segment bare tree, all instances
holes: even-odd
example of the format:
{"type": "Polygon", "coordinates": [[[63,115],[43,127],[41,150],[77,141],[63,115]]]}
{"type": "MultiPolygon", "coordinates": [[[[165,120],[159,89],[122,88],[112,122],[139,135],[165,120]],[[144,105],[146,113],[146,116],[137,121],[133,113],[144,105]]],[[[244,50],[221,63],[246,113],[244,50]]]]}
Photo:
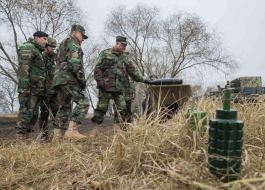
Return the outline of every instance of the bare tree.
{"type": "Polygon", "coordinates": [[[32,29],[37,30],[41,30],[46,32],[52,37],[61,39],[65,37],[65,35],[69,30],[71,24],[76,23],[82,23],[82,25],[87,25],[84,21],[85,15],[83,11],[79,7],[76,1],[68,0],[55,0],[57,1],[51,0],[23,0],[19,2],[18,6],[22,8],[24,12],[18,16],[21,18],[16,18],[16,24],[20,27],[22,31],[32,32],[32,29]]]}
{"type": "Polygon", "coordinates": [[[7,112],[6,108],[6,104],[5,99],[4,90],[1,89],[0,92],[0,112],[2,112],[6,113],[7,112]]]}
{"type": "Polygon", "coordinates": [[[197,96],[201,96],[205,93],[205,89],[203,88],[201,84],[196,84],[192,86],[191,86],[193,94],[195,94],[197,96]]]}
{"type": "Polygon", "coordinates": [[[2,111],[12,113],[16,111],[18,107],[18,104],[17,99],[18,101],[17,92],[16,84],[12,82],[10,78],[1,78],[1,84],[0,82],[2,89],[1,87],[0,94],[0,103],[2,110],[2,111]]]}
{"type": "Polygon", "coordinates": [[[207,71],[213,71],[226,75],[234,71],[238,66],[238,64],[234,57],[224,45],[220,35],[213,29],[212,29],[196,15],[190,14],[184,12],[174,13],[168,13],[167,18],[162,18],[160,14],[161,10],[157,7],[153,6],[148,6],[141,3],[130,9],[123,5],[112,9],[105,23],[105,33],[109,36],[123,35],[129,38],[130,42],[129,46],[129,50],[133,60],[143,74],[156,74],[160,77],[178,77],[184,70],[194,70],[202,74],[206,74],[207,71]]]}
{"type": "Polygon", "coordinates": [[[70,29],[70,25],[74,23],[79,23],[85,25],[84,18],[84,14],[78,6],[76,1],[66,0],[36,0],[0,0],[0,25],[4,28],[9,32],[0,38],[0,74],[1,74],[9,78],[14,82],[17,83],[16,73],[17,71],[17,52],[20,45],[30,36],[32,36],[33,32],[37,30],[41,30],[47,32],[51,36],[57,38],[58,41],[62,39],[70,29]]]}
{"type": "Polygon", "coordinates": [[[86,73],[87,85],[88,89],[92,108],[94,109],[94,102],[96,102],[92,99],[97,96],[98,89],[97,91],[96,86],[96,82],[94,79],[94,68],[99,54],[102,49],[102,45],[97,43],[90,38],[89,39],[85,41],[83,52],[84,52],[85,59],[84,61],[86,62],[85,69],[86,73]]]}
{"type": "Polygon", "coordinates": [[[170,75],[172,77],[174,77],[183,70],[192,68],[197,70],[202,73],[203,70],[209,68],[223,73],[228,74],[234,71],[238,66],[238,64],[234,58],[227,50],[224,46],[221,38],[215,30],[211,30],[198,16],[186,13],[181,12],[179,13],[174,13],[168,16],[169,17],[160,24],[160,29],[158,33],[159,38],[165,43],[165,50],[170,52],[171,65],[172,69],[170,75]]]}
{"type": "Polygon", "coordinates": [[[146,6],[143,4],[138,4],[133,8],[128,10],[125,5],[121,5],[113,9],[110,13],[105,23],[105,31],[106,35],[115,37],[113,36],[122,35],[128,37],[130,41],[129,46],[129,51],[133,61],[138,67],[142,74],[151,74],[151,68],[152,54],[153,48],[157,46],[157,42],[156,38],[155,33],[158,29],[158,22],[160,11],[156,6],[146,6]]]}

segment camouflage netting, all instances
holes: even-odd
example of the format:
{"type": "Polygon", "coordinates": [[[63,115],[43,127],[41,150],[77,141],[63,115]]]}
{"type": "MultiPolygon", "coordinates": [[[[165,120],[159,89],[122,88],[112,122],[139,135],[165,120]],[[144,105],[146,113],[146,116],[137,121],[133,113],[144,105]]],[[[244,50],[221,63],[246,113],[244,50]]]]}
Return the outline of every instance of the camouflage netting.
{"type": "Polygon", "coordinates": [[[231,87],[262,87],[262,85],[261,76],[250,76],[246,77],[240,77],[235,79],[231,81],[231,87]]]}

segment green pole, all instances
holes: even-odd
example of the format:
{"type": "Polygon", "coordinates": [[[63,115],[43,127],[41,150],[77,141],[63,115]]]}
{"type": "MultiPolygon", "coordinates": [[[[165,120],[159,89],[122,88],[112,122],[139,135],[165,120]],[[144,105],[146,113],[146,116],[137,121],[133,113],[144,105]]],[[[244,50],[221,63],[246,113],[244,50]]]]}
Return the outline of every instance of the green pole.
{"type": "Polygon", "coordinates": [[[231,89],[225,89],[224,92],[223,106],[223,110],[230,110],[231,98],[231,89]]]}

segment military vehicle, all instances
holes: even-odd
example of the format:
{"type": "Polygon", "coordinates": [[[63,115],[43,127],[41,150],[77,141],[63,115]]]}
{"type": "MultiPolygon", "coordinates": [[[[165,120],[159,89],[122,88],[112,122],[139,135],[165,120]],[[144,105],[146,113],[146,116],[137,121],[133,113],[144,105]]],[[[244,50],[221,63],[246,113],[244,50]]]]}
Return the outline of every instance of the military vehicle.
{"type": "MultiPolygon", "coordinates": [[[[222,95],[218,92],[220,91],[215,90],[217,91],[211,91],[209,92],[204,94],[205,99],[206,98],[213,97],[217,97],[218,95],[222,95]]],[[[222,91],[224,88],[219,89],[222,91]]]]}
{"type": "Polygon", "coordinates": [[[262,87],[262,83],[261,76],[247,76],[243,77],[240,77],[235,79],[231,81],[231,86],[232,88],[243,87],[262,87]]]}
{"type": "Polygon", "coordinates": [[[231,81],[231,88],[233,88],[232,95],[232,100],[236,103],[240,103],[245,101],[250,102],[254,102],[264,94],[264,89],[262,86],[262,81],[261,76],[247,76],[243,77],[240,77],[235,79],[231,81]]]}

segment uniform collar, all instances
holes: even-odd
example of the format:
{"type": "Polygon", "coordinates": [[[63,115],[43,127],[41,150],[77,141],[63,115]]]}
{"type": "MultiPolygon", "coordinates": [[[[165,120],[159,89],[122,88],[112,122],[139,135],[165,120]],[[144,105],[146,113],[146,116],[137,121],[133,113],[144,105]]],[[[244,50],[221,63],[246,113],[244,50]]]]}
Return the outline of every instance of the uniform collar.
{"type": "Polygon", "coordinates": [[[121,56],[126,56],[127,55],[128,57],[129,53],[130,52],[121,52],[121,53],[116,51],[115,48],[115,46],[111,48],[111,51],[112,53],[117,55],[118,56],[123,57],[121,56]]]}
{"type": "Polygon", "coordinates": [[[45,48],[37,43],[33,38],[29,38],[27,42],[27,43],[31,43],[32,44],[41,52],[43,52],[45,48]]]}
{"type": "Polygon", "coordinates": [[[44,54],[46,54],[46,55],[51,57],[55,56],[55,53],[50,53],[45,47],[44,54]]]}
{"type": "Polygon", "coordinates": [[[71,34],[70,33],[69,37],[72,38],[80,44],[78,45],[81,45],[80,40],[79,42],[78,38],[71,34]]]}

